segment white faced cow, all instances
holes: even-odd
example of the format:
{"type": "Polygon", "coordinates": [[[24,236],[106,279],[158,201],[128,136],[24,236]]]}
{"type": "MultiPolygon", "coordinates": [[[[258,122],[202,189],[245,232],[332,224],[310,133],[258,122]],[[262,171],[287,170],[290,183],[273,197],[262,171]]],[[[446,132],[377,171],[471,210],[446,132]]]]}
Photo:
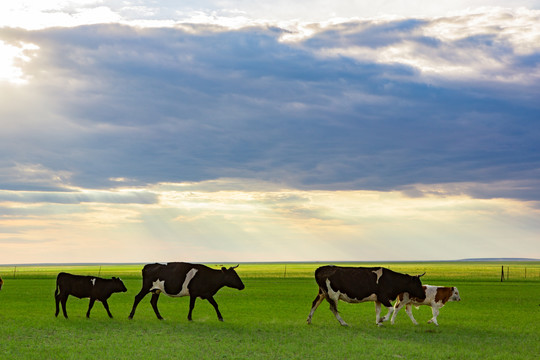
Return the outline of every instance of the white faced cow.
{"type": "Polygon", "coordinates": [[[380,325],[389,319],[393,312],[393,308],[391,303],[400,293],[407,292],[421,298],[425,297],[420,278],[424,274],[417,276],[398,273],[382,267],[342,267],[330,265],[318,268],[315,272],[315,278],[319,288],[319,292],[313,303],[306,323],[310,324],[314,312],[325,298],[330,304],[330,309],[342,326],[348,325],[340,316],[337,309],[338,299],[350,303],[357,303],[371,301],[376,302],[376,324],[380,325]],[[384,318],[380,318],[381,303],[388,308],[388,313],[384,318]]]}
{"type": "Polygon", "coordinates": [[[69,294],[78,298],[90,298],[89,306],[86,316],[88,319],[90,316],[90,312],[96,300],[101,301],[109,317],[113,317],[108,307],[107,299],[114,293],[128,291],[120,278],[113,277],[112,279],[103,279],[98,277],[74,275],[68,273],[60,272],[57,277],[55,294],[56,308],[55,316],[59,315],[59,303],[61,303],[64,317],[68,318],[66,310],[66,304],[69,294]]]}
{"type": "Polygon", "coordinates": [[[438,326],[437,317],[439,314],[439,309],[443,307],[448,301],[461,301],[457,287],[442,287],[438,286],[424,285],[423,287],[425,294],[425,299],[421,299],[414,297],[412,297],[407,293],[400,294],[394,306],[394,312],[392,316],[391,323],[394,324],[395,318],[400,309],[404,306],[406,306],[406,311],[412,322],[416,325],[418,324],[412,313],[412,305],[418,306],[423,305],[431,306],[433,316],[427,323],[433,323],[438,326]]]}
{"type": "Polygon", "coordinates": [[[192,321],[192,313],[195,303],[197,297],[208,300],[214,307],[219,320],[223,322],[223,318],[213,297],[223,286],[234,288],[240,290],[244,289],[244,285],[234,269],[238,266],[228,268],[222,267],[221,270],[214,270],[204,265],[179,262],[173,262],[165,265],[157,263],[145,265],[142,271],[143,280],[142,289],[135,297],[134,303],[129,318],[132,319],[138,304],[149,292],[153,292],[150,302],[158,319],[163,319],[158,310],[157,303],[160,293],[173,297],[177,297],[190,296],[190,304],[188,316],[188,320],[192,321]]]}

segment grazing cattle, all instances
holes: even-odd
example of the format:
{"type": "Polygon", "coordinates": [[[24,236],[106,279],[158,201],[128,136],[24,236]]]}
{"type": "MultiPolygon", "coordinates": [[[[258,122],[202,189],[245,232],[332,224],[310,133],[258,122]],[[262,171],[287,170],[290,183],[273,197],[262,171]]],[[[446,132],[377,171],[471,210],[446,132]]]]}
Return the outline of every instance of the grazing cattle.
{"type": "Polygon", "coordinates": [[[437,317],[439,313],[439,309],[443,307],[448,301],[461,301],[457,287],[442,287],[438,286],[424,285],[423,287],[425,294],[425,298],[423,299],[412,297],[407,293],[400,294],[394,306],[394,312],[392,316],[391,323],[394,324],[395,318],[400,309],[404,306],[406,306],[406,311],[412,322],[416,325],[418,324],[412,313],[412,305],[418,306],[423,305],[431,306],[433,316],[427,323],[433,323],[438,326],[437,317]]]}
{"type": "Polygon", "coordinates": [[[391,303],[400,293],[407,292],[419,298],[425,297],[420,279],[422,275],[414,276],[395,272],[384,267],[342,267],[330,265],[318,268],[315,272],[316,281],[319,287],[319,293],[313,302],[311,310],[306,322],[310,324],[314,312],[325,298],[330,304],[330,309],[342,326],[348,325],[340,316],[337,309],[338,300],[353,303],[372,301],[376,302],[376,323],[380,325],[389,319],[393,311],[391,303]],[[380,318],[381,303],[388,308],[388,313],[384,318],[380,318]]]}
{"type": "Polygon", "coordinates": [[[3,281],[1,277],[0,278],[0,291],[2,287],[4,282],[3,281]]]}
{"type": "Polygon", "coordinates": [[[228,268],[222,267],[221,270],[215,270],[203,265],[178,262],[173,262],[165,265],[157,263],[145,265],[142,271],[143,280],[142,289],[135,297],[134,303],[129,318],[132,319],[138,304],[149,292],[153,292],[150,302],[158,319],[163,319],[158,310],[157,304],[160,292],[172,297],[178,297],[189,296],[190,300],[188,320],[192,321],[192,313],[195,303],[197,297],[207,300],[215,309],[219,320],[223,322],[223,318],[213,297],[219,289],[225,286],[241,290],[245,287],[240,278],[234,269],[239,266],[228,268]]]}
{"type": "Polygon", "coordinates": [[[95,300],[101,301],[110,318],[113,317],[109,309],[107,300],[113,293],[120,292],[126,292],[127,290],[122,281],[118,278],[107,279],[91,276],[79,276],[61,272],[57,277],[55,294],[56,306],[56,311],[55,316],[59,315],[59,304],[61,301],[64,317],[68,318],[66,310],[66,304],[68,296],[72,295],[78,298],[90,298],[89,306],[86,315],[88,319],[90,316],[90,312],[94,304],[95,300]]]}

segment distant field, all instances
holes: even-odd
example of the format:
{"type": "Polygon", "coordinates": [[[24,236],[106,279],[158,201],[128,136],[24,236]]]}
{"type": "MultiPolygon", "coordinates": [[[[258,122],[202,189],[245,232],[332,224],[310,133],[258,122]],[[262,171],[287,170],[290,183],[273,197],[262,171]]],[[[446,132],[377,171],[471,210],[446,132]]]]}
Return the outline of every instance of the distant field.
{"type": "MultiPolygon", "coordinates": [[[[161,296],[158,304],[165,321],[157,320],[149,303],[150,295],[142,301],[133,320],[127,319],[135,294],[140,290],[142,265],[0,267],[0,274],[6,283],[0,293],[0,359],[129,359],[146,358],[223,359],[355,359],[359,358],[452,359],[537,359],[540,351],[540,262],[498,263],[468,263],[398,263],[374,264],[413,274],[425,272],[424,283],[458,286],[463,300],[459,303],[448,303],[441,311],[438,328],[425,322],[432,316],[428,307],[413,310],[420,325],[414,326],[402,310],[395,325],[375,326],[374,303],[354,304],[339,303],[339,311],[351,327],[341,327],[324,303],[316,312],[311,326],[304,323],[317,291],[312,272],[321,264],[241,264],[238,270],[247,288],[242,291],[224,288],[215,297],[225,319],[224,323],[219,322],[211,305],[198,299],[193,315],[194,322],[187,322],[188,298],[175,299],[161,296]],[[70,297],[67,306],[70,319],[54,318],[54,297],[55,275],[61,271],[104,276],[122,276],[128,289],[128,293],[114,294],[108,302],[115,319],[109,319],[101,304],[95,304],[90,320],[85,318],[88,300],[70,297]],[[502,265],[510,267],[510,280],[500,283],[500,270],[502,265]]],[[[222,264],[207,264],[216,267],[222,264]]]]}
{"type": "MultiPolygon", "coordinates": [[[[504,266],[505,278],[514,281],[540,281],[540,261],[514,262],[470,262],[427,262],[355,263],[335,263],[341,266],[383,266],[396,271],[414,274],[420,274],[426,271],[426,275],[422,278],[423,282],[431,281],[460,280],[473,278],[478,281],[495,281],[501,279],[501,267],[504,266]]],[[[59,272],[64,271],[82,275],[89,275],[107,277],[114,276],[128,278],[140,278],[143,264],[122,264],[120,265],[52,265],[30,266],[0,266],[0,276],[7,278],[46,278],[55,277],[59,272]]],[[[242,277],[257,278],[312,278],[316,268],[329,263],[245,263],[240,265],[237,271],[242,277]]],[[[238,264],[226,264],[206,263],[211,267],[217,268],[238,264]]]]}

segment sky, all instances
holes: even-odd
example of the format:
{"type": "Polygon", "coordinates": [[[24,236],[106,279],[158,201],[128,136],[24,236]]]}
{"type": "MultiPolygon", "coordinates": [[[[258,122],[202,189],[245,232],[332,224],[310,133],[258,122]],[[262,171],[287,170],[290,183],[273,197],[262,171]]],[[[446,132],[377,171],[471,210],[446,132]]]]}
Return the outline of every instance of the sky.
{"type": "Polygon", "coordinates": [[[540,258],[540,1],[454,1],[447,4],[425,0],[397,1],[191,1],[42,0],[0,3],[0,264],[100,262],[411,261],[496,257],[540,258]]]}

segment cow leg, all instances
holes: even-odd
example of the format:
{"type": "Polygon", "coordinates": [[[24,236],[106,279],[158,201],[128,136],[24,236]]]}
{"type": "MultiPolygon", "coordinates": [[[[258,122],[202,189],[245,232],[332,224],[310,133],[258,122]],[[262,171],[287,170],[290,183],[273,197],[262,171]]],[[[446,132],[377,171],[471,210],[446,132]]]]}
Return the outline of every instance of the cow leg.
{"type": "MultiPolygon", "coordinates": [[[[217,303],[214,299],[215,298],[211,297],[207,299],[213,306],[214,307],[219,321],[223,321],[223,318],[218,308],[218,304],[217,303]]],[[[191,299],[190,300],[191,302],[191,299]]]]}
{"type": "Polygon", "coordinates": [[[55,300],[56,306],[55,317],[57,317],[59,313],[60,309],[59,305],[60,301],[60,296],[57,291],[56,293],[55,291],[55,300]]]}
{"type": "Polygon", "coordinates": [[[381,307],[381,303],[376,301],[375,303],[376,317],[376,324],[379,325],[381,324],[380,317],[381,307]]]}
{"type": "Polygon", "coordinates": [[[144,289],[146,288],[144,286],[143,288],[135,297],[134,303],[130,314],[127,318],[132,319],[135,313],[135,311],[140,301],[145,297],[148,292],[148,289],[144,289]]]}
{"type": "Polygon", "coordinates": [[[320,304],[321,304],[325,297],[321,289],[312,304],[312,307],[307,319],[307,324],[311,324],[313,314],[320,304]]]}
{"type": "Polygon", "coordinates": [[[61,296],[60,300],[62,307],[63,314],[66,319],[68,318],[67,311],[66,312],[66,307],[67,299],[69,295],[63,295],[65,296],[61,296]]]}
{"type": "Polygon", "coordinates": [[[437,326],[438,326],[437,317],[439,314],[439,307],[437,306],[432,306],[432,315],[433,315],[432,319],[429,320],[428,323],[433,323],[437,326]]]}
{"type": "Polygon", "coordinates": [[[152,295],[151,300],[150,302],[158,319],[161,320],[163,320],[163,318],[160,314],[158,309],[157,304],[159,298],[159,294],[158,292],[154,292],[152,295]]]}
{"type": "Polygon", "coordinates": [[[392,325],[395,323],[395,319],[397,315],[397,314],[404,305],[404,302],[402,302],[398,299],[394,305],[394,311],[391,318],[391,323],[392,325]]]}
{"type": "Polygon", "coordinates": [[[107,301],[108,300],[103,300],[102,303],[107,312],[108,316],[111,318],[113,318],[113,316],[110,311],[107,301]]]}
{"type": "Polygon", "coordinates": [[[411,304],[407,304],[406,307],[406,312],[413,323],[413,324],[418,325],[418,324],[414,317],[412,313],[412,306],[411,304]]]}
{"type": "Polygon", "coordinates": [[[391,304],[385,305],[386,309],[387,307],[388,312],[385,316],[385,317],[381,319],[381,323],[389,320],[391,317],[394,311],[393,305],[392,307],[391,304]]]}
{"type": "Polygon", "coordinates": [[[338,299],[334,299],[329,297],[330,296],[326,296],[326,298],[330,305],[330,309],[336,318],[340,323],[343,326],[348,326],[348,325],[340,316],[338,311],[337,306],[338,299]]]}
{"type": "Polygon", "coordinates": [[[192,312],[194,308],[196,299],[196,296],[191,295],[190,298],[189,310],[187,319],[189,320],[187,321],[192,321],[192,312]]]}
{"type": "Polygon", "coordinates": [[[94,298],[90,298],[90,300],[88,310],[86,314],[86,317],[89,318],[90,316],[90,312],[95,302],[95,299],[94,298]]]}
{"type": "Polygon", "coordinates": [[[382,299],[384,300],[374,302],[376,303],[376,321],[377,325],[382,325],[383,321],[388,321],[392,315],[394,309],[388,299],[382,299]],[[381,304],[383,304],[388,310],[388,312],[383,319],[380,316],[381,308],[381,304]]]}

